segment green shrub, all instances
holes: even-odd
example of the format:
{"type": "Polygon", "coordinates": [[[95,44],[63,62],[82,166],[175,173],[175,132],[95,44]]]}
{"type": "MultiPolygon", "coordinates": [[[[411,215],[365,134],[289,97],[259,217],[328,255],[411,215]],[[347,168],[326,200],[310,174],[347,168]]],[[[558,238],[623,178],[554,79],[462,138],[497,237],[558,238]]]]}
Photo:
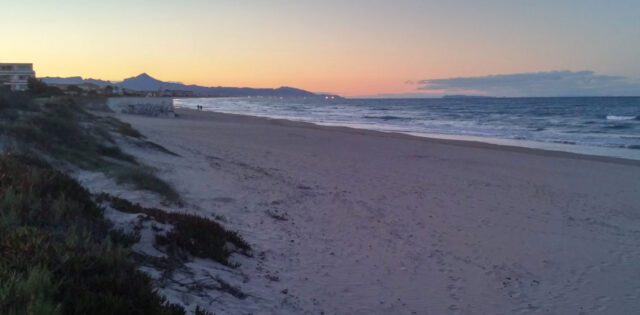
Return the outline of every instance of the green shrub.
{"type": "Polygon", "coordinates": [[[19,109],[23,111],[33,111],[38,109],[38,105],[35,105],[32,99],[28,94],[21,92],[13,92],[7,89],[0,89],[0,110],[4,113],[9,109],[19,109]]]}
{"type": "Polygon", "coordinates": [[[22,274],[0,269],[0,273],[4,276],[0,283],[0,309],[4,312],[1,314],[12,315],[30,314],[37,315],[55,315],[62,314],[62,306],[52,299],[56,289],[52,281],[52,275],[50,271],[40,266],[34,266],[26,274],[22,274]]]}
{"type": "Polygon", "coordinates": [[[134,185],[138,189],[154,192],[164,197],[168,201],[178,204],[182,204],[182,202],[179,195],[172,186],[155,176],[150,168],[136,167],[121,167],[114,169],[114,175],[118,183],[129,183],[134,185]]]}
{"type": "Polygon", "coordinates": [[[118,211],[129,213],[140,213],[148,215],[158,222],[171,224],[174,228],[165,235],[159,235],[155,238],[157,244],[166,248],[169,255],[182,260],[186,259],[188,254],[192,256],[211,259],[228,266],[232,266],[228,259],[233,252],[237,251],[247,256],[251,255],[250,245],[235,232],[229,231],[216,222],[200,216],[182,213],[167,212],[156,208],[146,208],[123,199],[102,193],[96,198],[100,202],[108,202],[118,211]],[[227,244],[232,244],[235,248],[230,248],[227,244]]]}
{"type": "Polygon", "coordinates": [[[137,138],[141,138],[143,137],[141,133],[137,130],[133,128],[130,124],[122,122],[121,122],[118,128],[118,131],[123,135],[132,137],[137,138]]]}
{"type": "Polygon", "coordinates": [[[17,154],[0,154],[0,310],[6,314],[186,314],[180,306],[170,304],[155,292],[151,279],[136,269],[128,248],[137,237],[110,230],[110,224],[103,218],[103,210],[93,202],[88,191],[68,176],[50,167],[47,163],[27,155],[17,154]]]}
{"type": "Polygon", "coordinates": [[[98,171],[114,177],[120,183],[129,183],[140,189],[157,193],[164,197],[170,202],[180,204],[180,198],[177,192],[168,184],[156,176],[152,170],[140,166],[134,157],[124,152],[117,146],[108,131],[119,132],[128,136],[139,138],[143,136],[130,125],[111,117],[100,117],[89,113],[80,107],[74,100],[67,97],[49,98],[42,107],[34,105],[34,101],[24,94],[5,92],[0,94],[0,111],[10,111],[14,118],[8,119],[6,115],[0,115],[0,132],[17,140],[25,150],[33,152],[43,152],[55,160],[65,161],[80,168],[92,171],[98,171]],[[30,108],[29,113],[22,110],[30,108]]]}
{"type": "Polygon", "coordinates": [[[194,315],[214,315],[214,314],[202,309],[201,310],[199,306],[197,306],[195,310],[194,315]]]}

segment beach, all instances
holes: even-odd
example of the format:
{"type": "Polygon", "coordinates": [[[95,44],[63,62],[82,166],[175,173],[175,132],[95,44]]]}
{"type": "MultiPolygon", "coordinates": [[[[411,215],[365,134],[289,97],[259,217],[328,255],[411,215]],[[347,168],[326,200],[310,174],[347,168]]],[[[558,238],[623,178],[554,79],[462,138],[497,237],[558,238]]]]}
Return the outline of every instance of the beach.
{"type": "Polygon", "coordinates": [[[173,184],[186,203],[183,210],[218,219],[229,229],[237,230],[253,247],[254,258],[237,258],[241,265],[230,278],[249,296],[241,300],[225,294],[212,302],[217,313],[292,314],[512,314],[516,313],[603,314],[626,314],[640,308],[640,161],[600,157],[460,141],[423,138],[405,135],[247,116],[177,109],[177,118],[157,118],[133,115],[117,115],[152,141],[179,155],[175,156],[133,147],[126,149],[144,163],[158,168],[158,175],[173,184]]]}

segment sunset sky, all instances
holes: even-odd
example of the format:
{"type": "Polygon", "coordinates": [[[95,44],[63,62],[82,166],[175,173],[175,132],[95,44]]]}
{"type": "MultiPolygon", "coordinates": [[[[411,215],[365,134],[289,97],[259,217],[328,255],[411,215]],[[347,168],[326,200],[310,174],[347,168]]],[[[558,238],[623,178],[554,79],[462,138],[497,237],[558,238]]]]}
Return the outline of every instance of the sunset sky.
{"type": "Polygon", "coordinates": [[[593,71],[592,76],[605,75],[635,82],[640,75],[640,1],[375,1],[225,1],[165,1],[161,0],[63,1],[23,0],[3,2],[0,23],[0,62],[33,62],[38,76],[79,76],[112,80],[120,80],[145,72],[161,80],[203,85],[266,87],[292,86],[316,92],[330,92],[348,96],[387,94],[441,93],[467,91],[482,93],[475,85],[451,88],[450,81],[435,81],[450,84],[428,87],[429,80],[557,71],[593,71]]]}

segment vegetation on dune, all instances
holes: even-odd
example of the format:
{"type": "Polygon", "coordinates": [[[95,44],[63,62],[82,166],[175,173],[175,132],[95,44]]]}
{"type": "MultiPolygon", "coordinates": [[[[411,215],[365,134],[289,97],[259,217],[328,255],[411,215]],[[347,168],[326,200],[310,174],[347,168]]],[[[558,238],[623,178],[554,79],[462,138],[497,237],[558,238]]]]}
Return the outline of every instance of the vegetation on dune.
{"type": "Polygon", "coordinates": [[[146,208],[123,199],[102,193],[96,197],[99,202],[107,202],[118,211],[129,213],[140,213],[148,216],[160,223],[173,225],[173,229],[165,234],[156,236],[156,244],[166,248],[166,252],[172,257],[186,261],[188,255],[201,258],[208,258],[228,266],[235,266],[229,262],[229,257],[233,252],[237,251],[247,256],[251,256],[251,249],[248,243],[235,232],[229,231],[216,222],[200,216],[183,213],[173,213],[154,208],[146,208]]]}
{"type": "Polygon", "coordinates": [[[143,137],[141,133],[140,133],[129,124],[127,123],[121,123],[119,127],[118,126],[118,131],[122,134],[126,136],[128,136],[136,138],[141,138],[143,137]]]}
{"type": "Polygon", "coordinates": [[[99,119],[103,124],[111,127],[115,131],[125,136],[136,138],[145,138],[140,132],[135,129],[128,123],[123,122],[113,117],[106,116],[104,117],[100,117],[99,119]]]}
{"type": "MultiPolygon", "coordinates": [[[[132,156],[122,151],[117,145],[115,137],[128,138],[134,144],[178,156],[165,148],[149,141],[130,125],[111,117],[98,116],[86,111],[73,99],[58,96],[35,100],[32,96],[57,94],[56,90],[34,81],[30,85],[35,89],[27,93],[16,93],[0,88],[0,151],[14,150],[21,153],[0,153],[0,313],[9,315],[28,314],[153,314],[168,315],[187,314],[181,306],[170,303],[156,291],[150,278],[137,269],[142,254],[132,252],[129,248],[139,240],[139,234],[114,230],[103,214],[103,208],[93,200],[88,191],[72,178],[51,166],[71,165],[85,170],[103,172],[120,183],[130,184],[136,188],[157,193],[172,203],[181,203],[180,197],[173,187],[156,176],[152,168],[142,165],[132,156]]],[[[101,202],[108,202],[119,211],[144,214],[156,221],[171,224],[174,229],[156,237],[155,243],[165,248],[172,261],[183,261],[191,257],[207,258],[233,267],[228,258],[234,251],[250,256],[251,248],[237,233],[228,231],[215,222],[199,216],[166,212],[159,209],[147,208],[102,193],[97,199],[101,202]]],[[[194,314],[211,315],[207,311],[197,308],[194,314]]]]}
{"type": "Polygon", "coordinates": [[[129,249],[131,236],[109,230],[110,225],[103,217],[102,209],[93,202],[89,193],[73,179],[49,166],[46,162],[21,154],[0,154],[0,252],[0,308],[3,314],[186,314],[181,307],[167,303],[165,299],[155,292],[150,279],[138,270],[129,257],[129,249]]]}
{"type": "Polygon", "coordinates": [[[50,86],[38,79],[34,78],[29,78],[27,84],[28,82],[28,94],[38,97],[46,97],[60,95],[64,94],[61,89],[56,87],[50,86]]]}
{"type": "Polygon", "coordinates": [[[197,315],[214,315],[214,314],[202,309],[198,306],[199,307],[196,307],[194,314],[197,315]]]}
{"type": "Polygon", "coordinates": [[[140,166],[135,168],[129,167],[117,167],[112,170],[112,174],[118,183],[128,183],[133,184],[136,189],[151,191],[159,194],[169,201],[178,204],[182,203],[179,195],[171,185],[154,175],[153,170],[147,167],[140,166]]]}
{"type": "Polygon", "coordinates": [[[65,161],[82,169],[102,172],[113,177],[120,183],[132,184],[138,189],[154,192],[164,197],[168,202],[181,203],[178,193],[168,184],[155,175],[153,169],[140,165],[134,157],[122,151],[116,144],[111,133],[118,133],[124,136],[139,139],[143,136],[130,125],[111,117],[100,117],[87,112],[72,99],[64,97],[46,99],[39,104],[25,93],[15,93],[7,91],[0,91],[0,133],[15,140],[20,146],[20,151],[44,153],[55,160],[65,161]]]}

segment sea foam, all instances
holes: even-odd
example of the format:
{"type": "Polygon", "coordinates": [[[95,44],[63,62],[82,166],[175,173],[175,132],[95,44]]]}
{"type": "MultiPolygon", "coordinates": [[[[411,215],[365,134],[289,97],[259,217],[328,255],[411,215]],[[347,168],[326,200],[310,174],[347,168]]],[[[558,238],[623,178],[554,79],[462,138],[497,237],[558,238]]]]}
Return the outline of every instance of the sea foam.
{"type": "Polygon", "coordinates": [[[607,115],[606,118],[608,120],[634,120],[639,118],[636,116],[625,116],[611,115],[607,115]]]}

